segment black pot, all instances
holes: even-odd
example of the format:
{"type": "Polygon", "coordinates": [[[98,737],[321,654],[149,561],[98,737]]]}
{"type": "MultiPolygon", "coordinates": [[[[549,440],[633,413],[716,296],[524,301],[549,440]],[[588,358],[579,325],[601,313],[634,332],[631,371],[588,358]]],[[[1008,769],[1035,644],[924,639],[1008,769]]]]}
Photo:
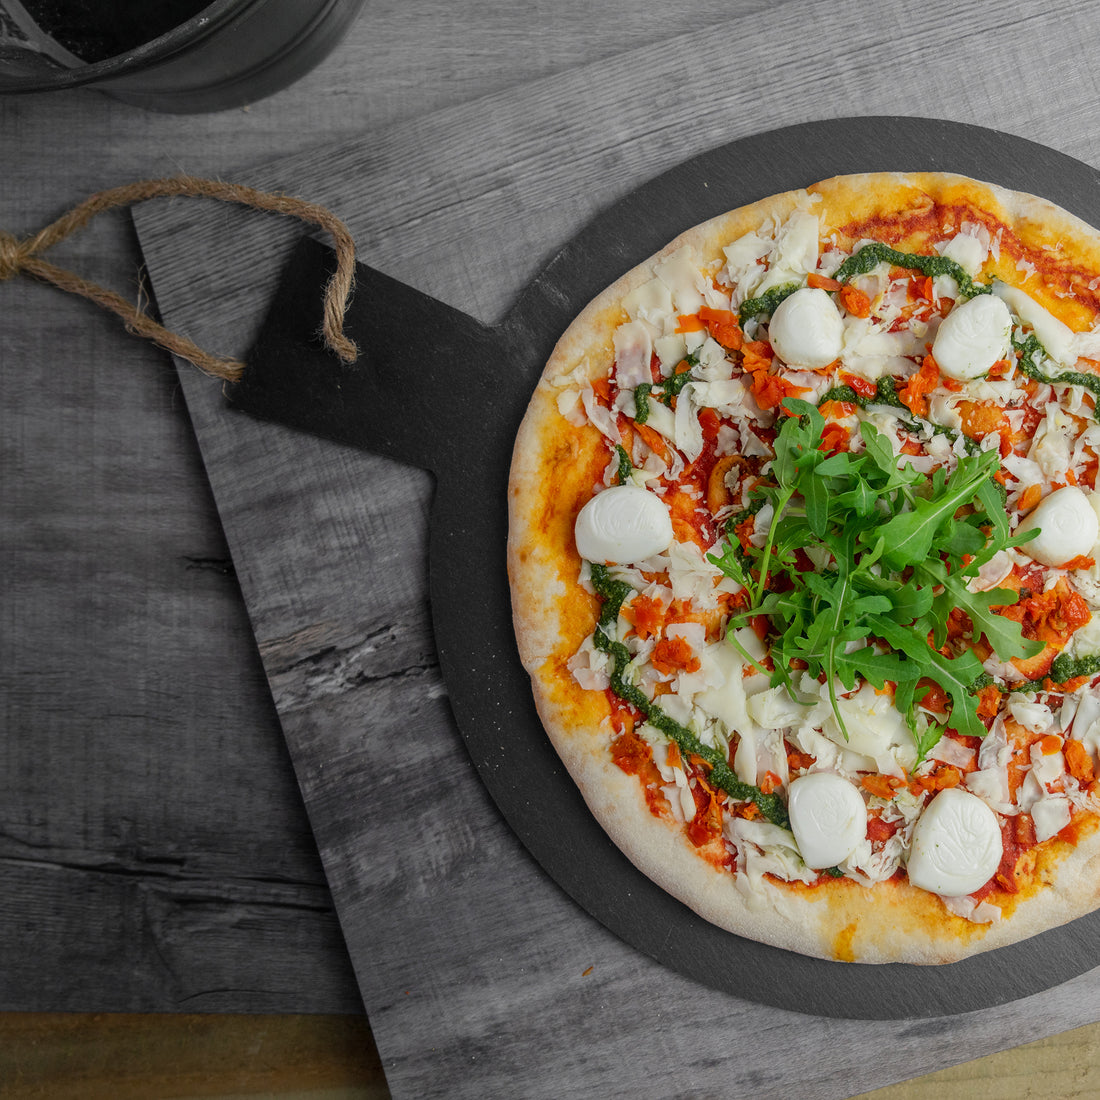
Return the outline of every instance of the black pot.
{"type": "Polygon", "coordinates": [[[122,101],[153,110],[175,113],[195,113],[222,110],[252,103],[291,84],[323,60],[340,41],[362,9],[364,0],[215,0],[192,18],[137,48],[102,61],[66,68],[27,63],[26,55],[0,52],[0,93],[24,93],[91,87],[122,101]]]}

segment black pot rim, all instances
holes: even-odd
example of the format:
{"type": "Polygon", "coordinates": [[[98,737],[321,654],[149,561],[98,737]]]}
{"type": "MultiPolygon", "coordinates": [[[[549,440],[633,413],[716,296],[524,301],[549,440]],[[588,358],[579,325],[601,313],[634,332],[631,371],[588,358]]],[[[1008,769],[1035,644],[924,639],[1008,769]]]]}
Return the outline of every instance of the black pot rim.
{"type": "Polygon", "coordinates": [[[149,69],[166,61],[204,39],[231,18],[254,4],[258,0],[209,0],[206,6],[194,16],[163,34],[119,55],[72,69],[60,69],[16,83],[6,85],[0,77],[0,92],[30,92],[64,90],[124,77],[149,69]]]}

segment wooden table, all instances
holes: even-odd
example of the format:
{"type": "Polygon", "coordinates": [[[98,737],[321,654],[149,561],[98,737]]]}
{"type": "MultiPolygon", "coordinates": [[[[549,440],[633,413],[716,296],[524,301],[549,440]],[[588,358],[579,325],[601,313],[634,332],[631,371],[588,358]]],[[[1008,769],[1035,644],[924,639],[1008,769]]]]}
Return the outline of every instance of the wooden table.
{"type": "MultiPolygon", "coordinates": [[[[113,1052],[100,1091],[114,1096],[126,1062],[152,1075],[174,1072],[183,1027],[189,1044],[240,1051],[240,1062],[212,1083],[180,1075],[172,1095],[307,1087],[308,1079],[249,1055],[280,1013],[279,1046],[307,1065],[343,1064],[346,1075],[315,1080],[380,1091],[378,1061],[363,1062],[346,1020],[363,1006],[326,881],[175,371],[165,355],[123,334],[114,321],[49,289],[18,280],[0,289],[2,590],[0,632],[3,755],[0,759],[0,917],[2,1046],[24,1095],[79,1094],[86,1039],[113,1052]],[[73,1054],[65,1069],[34,1062],[43,1046],[73,1054]],[[168,1013],[143,1017],[26,1017],[26,1013],[168,1013]],[[162,1070],[137,1048],[163,1052],[162,1070]],[[233,1013],[193,1023],[193,1013],[233,1013]]],[[[875,28],[859,23],[859,4],[686,2],[673,12],[620,0],[597,11],[572,3],[545,10],[494,3],[466,16],[434,2],[412,11],[369,10],[337,54],[295,87],[246,109],[195,117],[156,116],[86,93],[0,101],[4,161],[0,227],[29,233],[92,191],[140,178],[184,172],[228,179],[252,175],[253,166],[377,134],[383,154],[401,133],[451,112],[471,130],[450,135],[454,146],[499,133],[514,93],[540,100],[562,88],[573,106],[602,63],[638,49],[657,90],[649,106],[635,84],[616,80],[593,95],[590,134],[604,127],[598,170],[610,199],[644,177],[635,157],[641,131],[651,175],[695,150],[680,119],[694,113],[704,143],[782,123],[852,113],[939,115],[1008,129],[1100,165],[1095,89],[1074,51],[1090,32],[1097,4],[1073,4],[1053,18],[1037,2],[979,27],[946,4],[927,4],[916,27],[908,4],[888,4],[875,28]],[[705,57],[709,26],[743,27],[744,73],[775,70],[779,94],[750,119],[715,117],[718,93],[664,68],[665,41],[694,34],[705,57]],[[1077,94],[1057,103],[1046,93],[1052,74],[1077,94]]],[[[132,295],[141,252],[128,219],[109,215],[57,250],[54,259],[132,295]]],[[[928,1084],[896,1085],[883,1096],[970,1095],[974,1072],[997,1077],[1002,1096],[1053,1080],[1041,1053],[1022,1077],[1018,1050],[928,1084]]],[[[1068,1096],[1094,1093],[1096,1026],[1045,1041],[1068,1096]]],[[[575,223],[606,199],[549,193],[536,247],[564,243],[575,223]]],[[[364,248],[392,249],[424,214],[410,206],[364,248]]],[[[442,211],[452,184],[443,169],[438,179],[410,181],[442,211]]],[[[522,148],[523,173],[566,179],[538,161],[538,136],[522,148]]],[[[1018,1045],[1036,1033],[994,1034],[987,1049],[1018,1045]]]]}

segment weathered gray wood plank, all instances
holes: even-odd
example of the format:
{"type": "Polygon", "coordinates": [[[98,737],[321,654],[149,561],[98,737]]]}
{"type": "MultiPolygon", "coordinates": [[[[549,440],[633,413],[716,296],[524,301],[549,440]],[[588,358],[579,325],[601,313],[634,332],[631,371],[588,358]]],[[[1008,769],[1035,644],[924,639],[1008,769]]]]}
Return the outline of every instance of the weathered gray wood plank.
{"type": "MultiPolygon", "coordinates": [[[[1048,993],[980,1014],[921,1022],[863,1023],[818,1020],[756,1006],[697,987],[632,952],[573,906],[534,866],[496,814],[465,760],[423,645],[424,596],[389,603],[394,574],[370,575],[371,561],[407,560],[415,577],[424,530],[370,519],[398,512],[409,495],[422,522],[425,479],[372,458],[225,414],[216,388],[184,370],[183,385],[394,1095],[693,1096],[732,1091],[762,1096],[838,1097],[1100,1017],[1100,988],[1093,972],[1048,993]],[[334,528],[340,552],[322,558],[310,532],[318,514],[334,528]],[[268,508],[267,483],[280,485],[278,517],[268,508]],[[302,533],[271,548],[266,541],[289,526],[302,533]],[[323,657],[331,670],[318,681],[306,674],[323,657]],[[440,765],[450,782],[432,782],[427,764],[440,765]],[[374,680],[374,667],[407,671],[374,680]],[[888,1050],[890,1059],[867,1059],[868,1050],[888,1050]]],[[[290,157],[246,173],[251,182],[287,188],[329,203],[352,224],[368,261],[488,322],[500,316],[527,280],[593,213],[645,179],[696,152],[768,126],[849,113],[939,114],[1033,136],[1091,163],[1100,161],[1099,135],[1088,125],[1099,98],[1069,42],[1088,37],[1093,6],[1074,4],[1053,15],[1039,2],[981,16],[933,1],[915,18],[904,3],[887,3],[872,22],[856,4],[804,3],[752,14],[701,37],[693,35],[363,137],[308,157],[290,157]],[[1081,90],[1071,102],[1053,102],[1044,89],[1059,83],[1081,90]]],[[[254,218],[175,207],[139,211],[138,225],[162,310],[210,344],[244,350],[294,230],[257,225],[254,218]]]]}
{"type": "MultiPolygon", "coordinates": [[[[52,290],[18,280],[0,286],[0,887],[0,1009],[135,1011],[202,1007],[230,1011],[354,1012],[362,1009],[291,764],[277,721],[179,386],[167,357],[126,335],[113,320],[52,290]],[[180,938],[197,889],[208,893],[211,918],[180,938]],[[162,902],[141,907],[145,885],[162,902]],[[272,884],[260,903],[256,883],[272,884]]],[[[575,0],[546,9],[493,0],[457,14],[452,4],[431,1],[408,8],[373,7],[334,56],[295,86],[245,110],[190,117],[152,115],[89,92],[0,100],[0,228],[28,235],[94,190],[179,171],[231,179],[241,166],[343,139],[520,84],[761,5],[688,0],[669,13],[639,0],[613,0],[595,12],[575,0]]],[[[140,254],[128,218],[109,214],[54,251],[52,259],[132,296],[138,293],[140,254]]]]}
{"type": "MultiPolygon", "coordinates": [[[[38,357],[35,330],[13,331],[0,352],[5,368],[3,475],[0,479],[0,513],[4,515],[0,612],[3,685],[0,724],[0,875],[1,1007],[78,1010],[252,1007],[273,1010],[357,1010],[359,1001],[249,625],[176,382],[167,363],[149,365],[141,345],[119,338],[112,323],[88,309],[64,318],[51,335],[103,367],[84,371],[72,353],[62,359],[66,385],[53,386],[59,363],[38,357]]],[[[4,291],[13,318],[44,290],[15,284],[4,291]]]]}

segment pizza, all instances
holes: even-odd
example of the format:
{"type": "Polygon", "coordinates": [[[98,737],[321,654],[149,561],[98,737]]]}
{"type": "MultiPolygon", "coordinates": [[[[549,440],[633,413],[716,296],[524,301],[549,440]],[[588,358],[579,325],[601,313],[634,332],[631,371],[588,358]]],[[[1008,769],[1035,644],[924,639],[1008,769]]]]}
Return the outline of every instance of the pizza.
{"type": "Polygon", "coordinates": [[[702,916],[730,933],[811,956],[848,962],[942,964],[1027,938],[1100,906],[1100,484],[1100,233],[1046,200],[954,174],[845,175],[757,202],[693,227],[595,298],[563,334],[544,368],[516,437],[509,482],[508,571],[517,644],[545,730],[596,819],[639,870],[702,916]]]}

